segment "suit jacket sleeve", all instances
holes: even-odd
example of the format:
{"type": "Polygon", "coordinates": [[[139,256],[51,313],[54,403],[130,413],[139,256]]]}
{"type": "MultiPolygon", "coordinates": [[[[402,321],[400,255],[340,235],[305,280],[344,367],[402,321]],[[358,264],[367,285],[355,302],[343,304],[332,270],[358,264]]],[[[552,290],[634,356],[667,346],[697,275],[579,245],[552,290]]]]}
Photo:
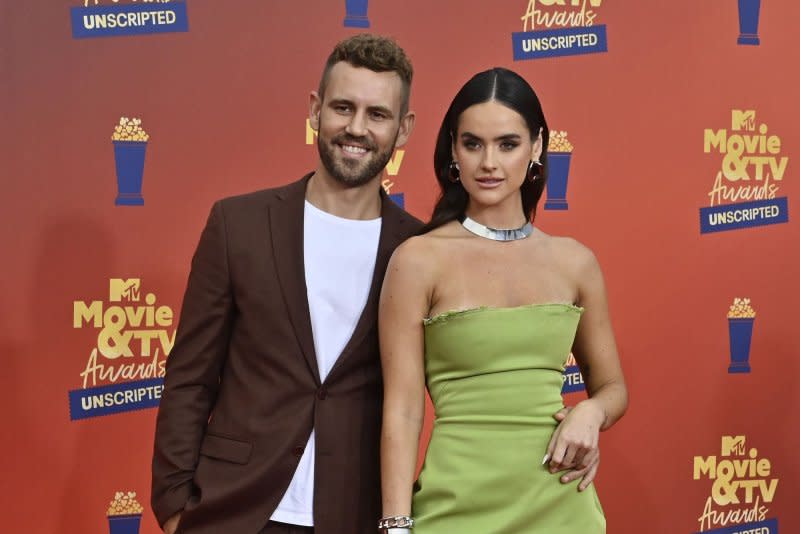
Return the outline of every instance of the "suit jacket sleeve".
{"type": "Polygon", "coordinates": [[[167,359],[164,389],[157,417],[152,470],[152,508],[160,525],[177,512],[181,511],[192,494],[192,482],[207,424],[215,403],[222,369],[226,357],[234,311],[234,305],[229,273],[225,219],[221,200],[213,206],[193,258],[174,347],[167,359]]]}

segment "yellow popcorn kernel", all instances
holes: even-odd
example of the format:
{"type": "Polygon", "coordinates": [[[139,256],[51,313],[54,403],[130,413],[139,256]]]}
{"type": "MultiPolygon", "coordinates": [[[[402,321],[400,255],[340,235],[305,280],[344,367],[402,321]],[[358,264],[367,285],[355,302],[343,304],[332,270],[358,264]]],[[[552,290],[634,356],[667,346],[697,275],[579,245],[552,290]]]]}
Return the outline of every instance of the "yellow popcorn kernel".
{"type": "Polygon", "coordinates": [[[115,126],[112,136],[112,140],[117,141],[128,141],[145,142],[149,139],[149,135],[145,132],[141,126],[141,118],[136,118],[130,119],[127,117],[121,117],[118,125],[115,126]]]}
{"type": "Polygon", "coordinates": [[[572,144],[568,141],[567,137],[568,133],[565,131],[558,131],[556,130],[551,132],[550,141],[549,151],[556,152],[571,152],[573,148],[572,144]]]}
{"type": "Polygon", "coordinates": [[[130,491],[126,493],[120,492],[116,492],[114,500],[111,502],[107,511],[107,515],[111,516],[128,515],[139,514],[143,513],[143,507],[136,499],[136,492],[130,491]]]}
{"type": "Polygon", "coordinates": [[[738,298],[738,297],[734,299],[733,304],[730,306],[728,314],[727,313],[728,318],[754,318],[756,314],[750,303],[750,298],[738,298]]]}

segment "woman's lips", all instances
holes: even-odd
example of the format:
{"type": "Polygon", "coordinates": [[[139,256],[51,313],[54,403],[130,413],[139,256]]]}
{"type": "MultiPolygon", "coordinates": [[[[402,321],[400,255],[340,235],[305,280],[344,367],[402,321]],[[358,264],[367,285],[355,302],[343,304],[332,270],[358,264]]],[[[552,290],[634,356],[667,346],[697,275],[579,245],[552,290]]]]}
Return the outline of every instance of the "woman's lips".
{"type": "Polygon", "coordinates": [[[504,181],[502,178],[488,177],[482,178],[476,178],[475,180],[480,187],[483,188],[489,189],[497,187],[504,181]]]}

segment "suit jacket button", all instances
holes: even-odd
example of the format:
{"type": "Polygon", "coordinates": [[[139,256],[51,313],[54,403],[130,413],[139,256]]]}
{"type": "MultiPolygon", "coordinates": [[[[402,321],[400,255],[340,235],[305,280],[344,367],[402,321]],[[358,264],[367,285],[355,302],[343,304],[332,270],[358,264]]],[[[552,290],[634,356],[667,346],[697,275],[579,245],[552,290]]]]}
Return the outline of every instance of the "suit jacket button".
{"type": "Polygon", "coordinates": [[[294,455],[299,457],[303,455],[305,448],[302,446],[297,446],[292,451],[294,455]]]}
{"type": "Polygon", "coordinates": [[[327,391],[326,388],[322,387],[318,389],[317,395],[318,399],[322,400],[326,399],[327,395],[327,391]]]}

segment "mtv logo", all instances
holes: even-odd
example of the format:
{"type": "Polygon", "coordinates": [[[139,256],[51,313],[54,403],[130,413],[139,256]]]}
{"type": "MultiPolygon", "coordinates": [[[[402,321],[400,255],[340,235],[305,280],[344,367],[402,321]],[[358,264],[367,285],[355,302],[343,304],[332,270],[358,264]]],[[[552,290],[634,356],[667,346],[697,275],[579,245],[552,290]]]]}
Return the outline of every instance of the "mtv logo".
{"type": "Polygon", "coordinates": [[[137,302],[140,300],[140,279],[119,279],[113,278],[109,280],[109,301],[114,302],[118,302],[122,301],[137,302]]]}
{"type": "Polygon", "coordinates": [[[738,456],[743,456],[745,453],[745,436],[723,436],[721,446],[721,456],[730,456],[734,454],[738,456]]]}
{"type": "Polygon", "coordinates": [[[755,131],[755,110],[732,110],[732,130],[737,131],[745,130],[746,131],[755,131]]]}

